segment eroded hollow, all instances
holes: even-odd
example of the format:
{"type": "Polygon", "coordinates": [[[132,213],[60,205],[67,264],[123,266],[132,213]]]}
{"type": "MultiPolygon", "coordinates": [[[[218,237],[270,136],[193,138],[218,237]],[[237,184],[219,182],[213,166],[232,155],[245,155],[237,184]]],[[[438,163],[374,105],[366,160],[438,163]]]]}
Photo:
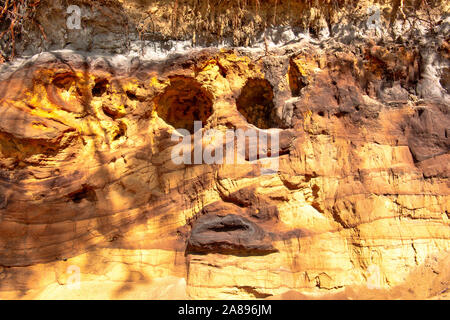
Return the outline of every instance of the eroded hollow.
{"type": "Polygon", "coordinates": [[[298,67],[293,60],[290,60],[290,63],[288,71],[288,77],[291,94],[294,97],[299,97],[301,93],[301,89],[305,87],[305,84],[303,80],[303,77],[298,67]]]}
{"type": "Polygon", "coordinates": [[[107,91],[107,87],[109,83],[108,80],[104,79],[100,79],[95,82],[95,86],[92,89],[92,95],[96,97],[100,97],[101,96],[107,91]]]}
{"type": "Polygon", "coordinates": [[[83,185],[81,189],[70,194],[69,195],[70,200],[74,202],[75,203],[81,203],[81,201],[85,199],[89,201],[90,202],[94,202],[98,201],[97,196],[95,191],[92,187],[87,185],[83,185]]]}
{"type": "Polygon", "coordinates": [[[236,102],[238,111],[246,118],[247,122],[252,124],[261,129],[269,129],[277,126],[273,100],[274,97],[272,85],[265,79],[249,79],[243,88],[236,102]]]}
{"type": "Polygon", "coordinates": [[[213,111],[212,106],[212,96],[195,79],[180,77],[171,79],[171,83],[160,96],[156,98],[155,103],[156,111],[159,117],[176,129],[185,129],[192,133],[194,132],[194,121],[201,121],[203,126],[211,115],[213,111]]]}

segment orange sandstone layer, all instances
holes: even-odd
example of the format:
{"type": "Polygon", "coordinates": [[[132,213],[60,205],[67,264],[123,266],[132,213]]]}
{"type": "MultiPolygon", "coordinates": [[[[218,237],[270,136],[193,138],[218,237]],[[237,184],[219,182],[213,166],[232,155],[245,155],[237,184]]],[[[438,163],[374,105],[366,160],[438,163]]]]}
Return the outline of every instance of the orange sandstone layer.
{"type": "Polygon", "coordinates": [[[304,41],[264,55],[250,54],[243,51],[208,49],[158,62],[131,60],[117,62],[103,56],[89,56],[68,52],[41,54],[0,79],[0,298],[69,299],[272,298],[448,298],[449,276],[448,264],[450,244],[449,131],[449,94],[427,67],[448,60],[448,46],[435,49],[438,55],[427,55],[416,49],[394,44],[384,47],[366,42],[352,46],[329,42],[326,49],[304,41]],[[175,144],[170,137],[176,128],[191,130],[192,120],[202,120],[204,129],[225,129],[278,128],[280,135],[279,171],[275,174],[263,175],[258,164],[175,164],[170,157],[175,144]]]}

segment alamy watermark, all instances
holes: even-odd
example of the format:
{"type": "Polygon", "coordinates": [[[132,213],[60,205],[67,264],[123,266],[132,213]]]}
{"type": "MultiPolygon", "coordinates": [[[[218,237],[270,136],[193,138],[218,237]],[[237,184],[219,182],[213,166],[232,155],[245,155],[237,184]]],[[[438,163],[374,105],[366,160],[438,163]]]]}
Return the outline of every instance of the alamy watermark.
{"type": "Polygon", "coordinates": [[[72,30],[73,29],[81,29],[81,10],[79,6],[75,5],[70,5],[67,9],[66,11],[69,16],[68,17],[66,21],[66,25],[68,29],[72,30]]]}
{"type": "Polygon", "coordinates": [[[382,286],[382,275],[379,266],[377,265],[371,264],[367,269],[368,274],[367,279],[367,287],[370,289],[380,289],[382,286]]]}
{"type": "Polygon", "coordinates": [[[69,274],[69,275],[66,282],[68,290],[79,290],[81,287],[81,268],[75,265],[71,265],[67,267],[66,273],[69,274]]]}
{"type": "Polygon", "coordinates": [[[366,23],[368,29],[371,30],[375,30],[376,33],[381,33],[382,30],[381,25],[381,12],[379,7],[377,6],[371,6],[373,7],[369,7],[367,12],[369,15],[369,17],[366,23]]]}

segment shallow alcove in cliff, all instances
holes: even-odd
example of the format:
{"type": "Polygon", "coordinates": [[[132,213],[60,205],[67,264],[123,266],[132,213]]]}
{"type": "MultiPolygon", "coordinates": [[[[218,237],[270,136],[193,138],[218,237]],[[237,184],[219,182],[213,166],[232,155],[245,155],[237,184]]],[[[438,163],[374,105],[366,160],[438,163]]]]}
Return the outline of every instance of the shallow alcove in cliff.
{"type": "Polygon", "coordinates": [[[82,113],[85,109],[83,105],[85,98],[82,84],[78,76],[74,73],[70,71],[54,73],[49,70],[46,72],[51,79],[51,82],[45,85],[45,89],[47,93],[48,98],[51,102],[57,104],[62,109],[69,112],[82,113]]]}
{"type": "Polygon", "coordinates": [[[303,77],[298,67],[293,60],[290,60],[289,68],[288,73],[288,79],[291,92],[292,96],[296,97],[300,96],[301,92],[301,89],[305,87],[305,84],[303,80],[303,77]]]}
{"type": "Polygon", "coordinates": [[[78,82],[78,79],[76,75],[72,73],[68,72],[66,73],[62,73],[57,75],[53,78],[52,83],[53,85],[60,89],[68,90],[78,82]]]}
{"type": "Polygon", "coordinates": [[[276,119],[273,100],[274,97],[272,85],[266,79],[249,79],[242,89],[241,93],[236,102],[238,111],[245,117],[248,122],[262,129],[267,129],[277,127],[276,119]]]}
{"type": "Polygon", "coordinates": [[[98,199],[95,190],[91,186],[87,185],[83,185],[81,189],[74,192],[68,195],[69,199],[75,203],[79,203],[83,201],[84,200],[86,200],[90,202],[94,202],[98,201],[98,199]]]}
{"type": "Polygon", "coordinates": [[[194,132],[194,121],[201,121],[203,126],[212,113],[212,99],[211,94],[206,91],[195,79],[183,77],[171,78],[171,83],[160,96],[157,97],[155,101],[156,112],[165,122],[177,129],[185,129],[192,133],[194,132]]]}
{"type": "Polygon", "coordinates": [[[100,80],[96,80],[94,87],[92,89],[92,96],[97,97],[99,97],[103,95],[107,90],[108,85],[109,83],[107,79],[98,79],[100,80]]]}

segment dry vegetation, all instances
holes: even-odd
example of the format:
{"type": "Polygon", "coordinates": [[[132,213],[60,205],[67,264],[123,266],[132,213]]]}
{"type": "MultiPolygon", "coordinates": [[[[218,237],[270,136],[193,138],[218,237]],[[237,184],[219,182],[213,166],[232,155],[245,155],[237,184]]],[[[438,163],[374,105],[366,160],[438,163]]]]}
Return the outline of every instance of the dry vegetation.
{"type": "Polygon", "coordinates": [[[374,4],[379,5],[383,10],[383,15],[385,19],[392,22],[397,19],[411,20],[418,19],[433,25],[432,9],[442,9],[444,1],[440,0],[365,0],[361,1],[355,0],[203,0],[178,0],[174,1],[160,0],[143,0],[139,1],[127,0],[122,0],[123,5],[130,9],[139,19],[138,27],[142,33],[149,32],[156,32],[170,27],[172,33],[179,33],[189,28],[190,24],[194,24],[194,32],[207,31],[216,37],[222,37],[230,31],[239,32],[250,34],[268,26],[278,26],[287,25],[304,28],[314,28],[341,22],[344,17],[354,18],[367,14],[367,8],[374,4]],[[165,28],[160,25],[160,21],[165,21],[165,28]]]}
{"type": "Polygon", "coordinates": [[[14,58],[15,52],[15,47],[16,39],[20,37],[24,33],[33,25],[39,29],[45,38],[45,34],[43,29],[36,19],[36,10],[40,3],[40,0],[0,0],[0,40],[6,39],[5,43],[9,45],[9,50],[3,50],[7,48],[1,48],[0,55],[0,62],[14,58]],[[6,57],[4,51],[9,51],[10,55],[6,57]]]}
{"type": "MultiPolygon", "coordinates": [[[[367,18],[367,8],[375,3],[381,6],[383,18],[391,24],[399,18],[414,27],[418,22],[432,28],[440,22],[432,18],[448,9],[448,4],[442,0],[262,0],[102,0],[98,1],[88,0],[75,0],[70,3],[90,7],[107,15],[112,13],[122,18],[121,24],[125,26],[125,32],[136,33],[140,39],[154,41],[172,39],[192,39],[192,43],[207,45],[227,40],[237,46],[247,46],[269,26],[288,26],[301,29],[309,29],[313,34],[321,28],[326,27],[332,32],[332,25],[350,20],[356,21],[367,18]]],[[[25,38],[29,41],[35,41],[36,35],[46,39],[46,31],[51,27],[40,22],[40,16],[45,14],[54,3],[49,0],[0,0],[0,61],[11,60],[15,56],[16,42],[25,38]]],[[[66,13],[61,12],[61,17],[66,13]]]]}

